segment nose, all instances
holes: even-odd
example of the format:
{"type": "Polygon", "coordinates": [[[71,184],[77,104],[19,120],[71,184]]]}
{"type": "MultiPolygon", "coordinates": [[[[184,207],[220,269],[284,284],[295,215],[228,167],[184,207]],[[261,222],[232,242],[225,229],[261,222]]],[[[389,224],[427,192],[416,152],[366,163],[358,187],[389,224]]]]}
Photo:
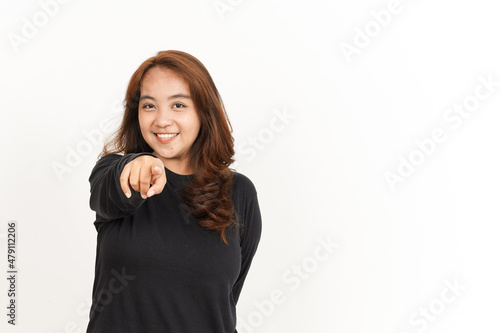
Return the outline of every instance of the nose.
{"type": "Polygon", "coordinates": [[[162,108],[160,107],[157,111],[155,121],[157,127],[165,127],[173,124],[173,112],[167,108],[162,108]]]}

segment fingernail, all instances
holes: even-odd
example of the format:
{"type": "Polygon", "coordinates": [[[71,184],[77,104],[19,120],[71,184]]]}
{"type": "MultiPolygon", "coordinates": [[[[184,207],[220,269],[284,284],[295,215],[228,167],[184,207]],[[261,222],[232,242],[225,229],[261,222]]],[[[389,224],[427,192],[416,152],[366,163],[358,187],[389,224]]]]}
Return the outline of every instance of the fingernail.
{"type": "Polygon", "coordinates": [[[125,194],[127,198],[130,198],[131,197],[131,193],[126,192],[128,193],[125,194]]]}
{"type": "Polygon", "coordinates": [[[147,195],[149,197],[153,196],[155,193],[155,192],[156,191],[152,190],[148,192],[147,195]]]}
{"type": "Polygon", "coordinates": [[[141,193],[141,197],[144,199],[148,198],[147,197],[146,195],[142,194],[141,193]]]}

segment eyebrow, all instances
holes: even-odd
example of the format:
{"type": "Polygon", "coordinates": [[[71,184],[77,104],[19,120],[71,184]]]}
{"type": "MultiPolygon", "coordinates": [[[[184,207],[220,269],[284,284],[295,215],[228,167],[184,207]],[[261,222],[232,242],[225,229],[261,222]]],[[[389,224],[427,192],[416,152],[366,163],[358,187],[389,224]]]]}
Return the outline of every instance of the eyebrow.
{"type": "MultiPolygon", "coordinates": [[[[184,94],[180,93],[178,94],[172,95],[168,97],[168,101],[169,100],[177,98],[191,99],[191,96],[184,94]]],[[[154,101],[156,101],[157,100],[153,97],[148,95],[143,95],[145,96],[141,96],[139,100],[140,101],[144,99],[150,99],[154,101]]]]}

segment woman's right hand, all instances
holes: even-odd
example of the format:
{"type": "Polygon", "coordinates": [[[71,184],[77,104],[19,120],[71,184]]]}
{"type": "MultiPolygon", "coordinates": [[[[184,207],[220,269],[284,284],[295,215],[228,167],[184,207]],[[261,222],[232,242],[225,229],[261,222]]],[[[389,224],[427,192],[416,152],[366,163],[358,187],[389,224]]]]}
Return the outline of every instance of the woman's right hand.
{"type": "Polygon", "coordinates": [[[129,198],[131,197],[131,193],[129,183],[135,191],[140,192],[143,199],[145,199],[154,195],[161,193],[167,181],[163,162],[158,158],[148,155],[140,155],[125,165],[120,177],[120,181],[121,187],[125,195],[129,198]]]}

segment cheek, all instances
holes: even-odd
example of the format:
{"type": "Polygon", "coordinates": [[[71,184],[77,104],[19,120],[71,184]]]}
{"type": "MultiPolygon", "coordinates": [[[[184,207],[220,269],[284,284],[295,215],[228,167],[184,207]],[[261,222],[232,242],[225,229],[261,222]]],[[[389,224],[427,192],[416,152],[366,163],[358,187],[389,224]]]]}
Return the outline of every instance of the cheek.
{"type": "Polygon", "coordinates": [[[197,137],[200,128],[198,123],[194,122],[192,122],[189,129],[190,135],[191,136],[193,140],[197,137]]]}
{"type": "Polygon", "coordinates": [[[147,119],[145,117],[141,116],[138,117],[139,127],[140,131],[143,137],[145,138],[148,136],[146,135],[149,131],[149,128],[147,119]]]}
{"type": "Polygon", "coordinates": [[[191,127],[192,131],[195,136],[198,134],[200,127],[200,121],[197,115],[193,115],[191,119],[191,127]]]}
{"type": "Polygon", "coordinates": [[[151,122],[151,117],[148,115],[143,113],[139,113],[138,118],[139,125],[141,129],[145,129],[149,127],[151,122]]]}
{"type": "Polygon", "coordinates": [[[185,132],[190,134],[196,136],[200,126],[198,119],[195,116],[191,115],[186,115],[183,117],[178,119],[177,121],[179,125],[185,132]]]}
{"type": "Polygon", "coordinates": [[[139,116],[138,119],[140,131],[143,133],[144,129],[144,122],[142,118],[142,117],[139,116]]]}

